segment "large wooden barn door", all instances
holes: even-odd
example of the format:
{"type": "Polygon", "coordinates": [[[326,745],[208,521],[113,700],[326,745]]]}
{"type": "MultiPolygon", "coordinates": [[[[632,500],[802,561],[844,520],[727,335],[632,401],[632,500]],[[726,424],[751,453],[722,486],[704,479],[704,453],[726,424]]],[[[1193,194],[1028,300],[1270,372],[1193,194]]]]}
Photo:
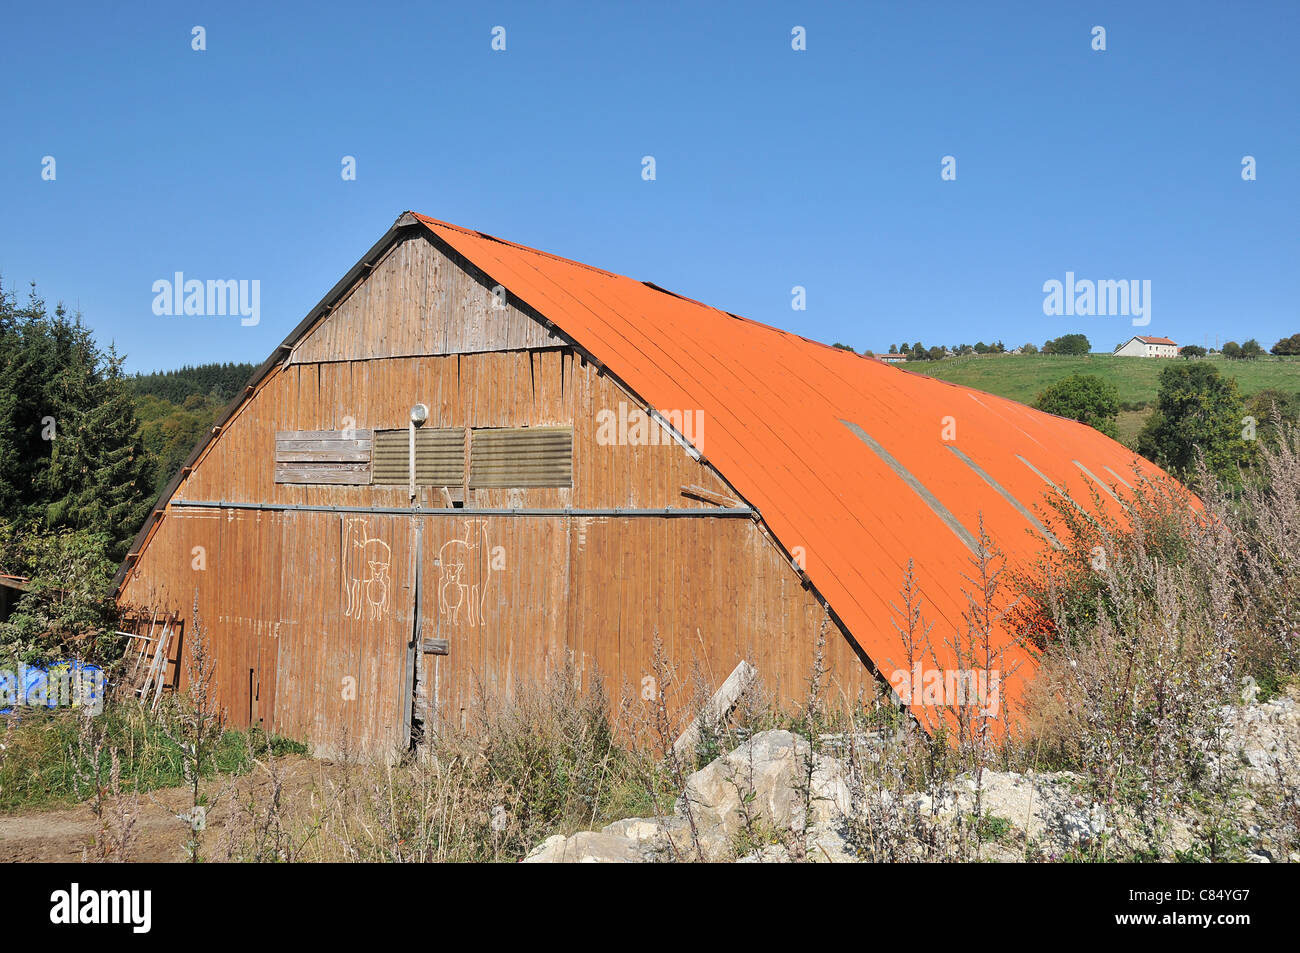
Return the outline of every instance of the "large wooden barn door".
{"type": "Polygon", "coordinates": [[[367,513],[296,512],[283,514],[284,533],[278,587],[283,618],[293,620],[275,633],[276,661],[256,674],[264,698],[272,687],[276,729],[291,736],[311,739],[320,751],[385,754],[404,746],[406,654],[413,619],[412,534],[408,519],[367,513]]]}
{"type": "Polygon", "coordinates": [[[493,582],[490,554],[492,546],[490,521],[481,517],[453,515],[455,510],[426,519],[424,534],[419,649],[417,662],[416,707],[427,729],[438,727],[464,728],[471,699],[482,683],[485,673],[482,647],[486,625],[485,612],[493,582]]]}
{"type": "Polygon", "coordinates": [[[516,691],[538,689],[550,672],[565,665],[569,657],[566,632],[576,596],[570,590],[570,549],[584,531],[575,530],[573,520],[561,517],[460,514],[453,508],[424,516],[424,559],[421,610],[421,649],[417,687],[417,704],[425,714],[426,732],[433,727],[462,729],[474,720],[481,706],[493,710],[516,691]]]}

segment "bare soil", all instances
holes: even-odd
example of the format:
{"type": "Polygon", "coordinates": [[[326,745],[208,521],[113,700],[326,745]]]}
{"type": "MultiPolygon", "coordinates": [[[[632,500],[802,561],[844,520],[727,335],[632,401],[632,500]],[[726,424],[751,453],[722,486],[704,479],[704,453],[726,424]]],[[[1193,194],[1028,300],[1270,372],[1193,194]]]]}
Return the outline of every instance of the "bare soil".
{"type": "MultiPolygon", "coordinates": [[[[43,862],[70,862],[99,859],[94,845],[101,826],[88,803],[61,809],[0,815],[0,863],[43,862]]],[[[189,788],[180,787],[155,790],[110,801],[106,813],[115,825],[121,818],[131,821],[132,838],[126,860],[133,862],[177,862],[186,860],[184,845],[190,833],[188,823],[176,816],[189,810],[191,799],[189,788]]],[[[262,805],[269,797],[271,784],[265,773],[256,769],[250,774],[205,780],[204,789],[212,805],[207,814],[207,828],[202,837],[204,859],[221,860],[221,838],[233,821],[241,821],[242,807],[253,797],[262,805]]],[[[309,810],[333,764],[296,755],[279,759],[284,771],[282,798],[291,812],[309,810]]]]}

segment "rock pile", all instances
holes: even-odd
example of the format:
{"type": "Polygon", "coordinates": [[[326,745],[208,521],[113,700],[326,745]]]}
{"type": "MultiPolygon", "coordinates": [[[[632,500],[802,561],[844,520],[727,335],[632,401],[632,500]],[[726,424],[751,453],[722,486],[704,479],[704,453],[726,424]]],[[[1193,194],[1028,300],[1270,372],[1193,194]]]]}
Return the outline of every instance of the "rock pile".
{"type": "MultiPolygon", "coordinates": [[[[1052,859],[1087,848],[1128,825],[1083,795],[1079,777],[1067,772],[1041,773],[983,771],[978,789],[980,824],[974,824],[977,801],[976,779],[965,775],[936,793],[911,792],[900,798],[854,777],[846,761],[813,751],[807,740],[786,730],[759,733],[689,777],[671,815],[620,820],[599,830],[550,837],[531,852],[524,862],[806,861],[850,862],[862,859],[862,844],[884,825],[906,834],[905,855],[944,856],[932,849],[959,828],[976,831],[975,859],[998,861],[1052,859]]],[[[1238,814],[1244,835],[1260,844],[1248,857],[1259,862],[1275,859],[1269,848],[1277,838],[1260,831],[1257,799],[1300,816],[1300,704],[1285,696],[1265,703],[1224,709],[1220,756],[1239,767],[1243,793],[1238,814]]],[[[1182,815],[1169,819],[1165,835],[1171,852],[1188,849],[1196,819],[1182,815]]]]}

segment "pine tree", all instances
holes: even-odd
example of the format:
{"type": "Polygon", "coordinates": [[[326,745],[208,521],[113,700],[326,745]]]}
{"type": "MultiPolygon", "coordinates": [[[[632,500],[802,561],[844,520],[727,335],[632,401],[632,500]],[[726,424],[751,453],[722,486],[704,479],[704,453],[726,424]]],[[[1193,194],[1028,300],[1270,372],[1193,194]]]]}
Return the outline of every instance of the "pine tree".
{"type": "Polygon", "coordinates": [[[51,450],[47,423],[53,412],[45,392],[55,365],[55,347],[43,301],[32,286],[26,307],[20,307],[12,294],[0,287],[0,512],[10,517],[26,513],[39,497],[38,485],[48,464],[51,450]]]}
{"type": "Polygon", "coordinates": [[[50,529],[73,528],[101,533],[112,541],[112,556],[121,557],[147,513],[151,501],[153,464],[136,433],[139,429],[131,387],[115,349],[100,350],[88,328],[58,305],[51,316],[33,286],[25,306],[20,306],[13,294],[0,287],[0,516],[22,522],[33,521],[50,529]]]}
{"type": "Polygon", "coordinates": [[[141,524],[149,506],[152,468],[137,434],[138,423],[128,383],[121,369],[122,360],[111,346],[106,354],[98,349],[89,330],[77,319],[72,323],[59,313],[53,323],[58,364],[48,390],[57,428],[48,467],[41,481],[43,521],[47,526],[97,530],[109,536],[115,555],[120,556],[141,524]]]}

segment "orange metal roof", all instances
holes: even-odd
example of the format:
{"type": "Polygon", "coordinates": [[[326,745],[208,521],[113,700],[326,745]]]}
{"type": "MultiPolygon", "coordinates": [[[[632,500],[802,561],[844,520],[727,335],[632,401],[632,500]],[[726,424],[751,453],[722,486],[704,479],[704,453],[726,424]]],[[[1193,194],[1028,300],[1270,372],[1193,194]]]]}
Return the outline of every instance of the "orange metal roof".
{"type": "MultiPolygon", "coordinates": [[[[977,537],[981,513],[988,533],[1013,563],[1033,556],[1048,542],[1031,514],[1052,482],[1089,508],[1091,480],[1104,483],[1123,496],[1135,465],[1152,477],[1163,472],[1089,426],[1033,410],[1016,402],[920,375],[745,319],[631,279],[419,215],[427,229],[588,351],[654,409],[704,412],[706,423],[697,449],[752,506],[787,551],[805,553],[804,568],[814,585],[878,669],[887,674],[907,666],[891,617],[909,557],[914,561],[940,663],[957,667],[945,641],[963,629],[964,577],[972,572],[970,538],[977,537]],[[941,439],[947,417],[956,425],[956,440],[941,439]]],[[[1035,661],[1004,634],[1003,702],[1015,702],[1035,661]]],[[[1103,505],[1118,506],[1106,489],[1103,505]]]]}
{"type": "Polygon", "coordinates": [[[1145,343],[1150,344],[1172,345],[1176,346],[1176,342],[1170,339],[1163,337],[1153,337],[1137,336],[1137,339],[1145,343]]]}

